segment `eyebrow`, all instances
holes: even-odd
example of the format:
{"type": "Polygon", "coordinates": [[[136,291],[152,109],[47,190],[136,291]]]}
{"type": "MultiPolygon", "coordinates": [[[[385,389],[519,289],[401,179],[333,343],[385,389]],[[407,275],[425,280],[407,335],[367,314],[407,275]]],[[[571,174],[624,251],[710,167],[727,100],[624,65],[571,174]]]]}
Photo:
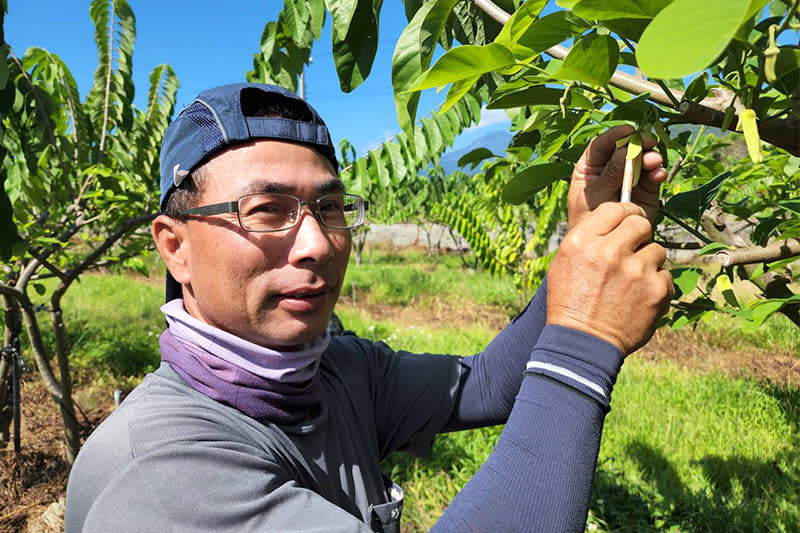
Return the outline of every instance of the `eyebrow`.
{"type": "MultiPolygon", "coordinates": [[[[258,180],[250,183],[238,191],[241,196],[260,193],[271,193],[292,194],[296,193],[296,188],[280,182],[276,182],[265,180],[258,180]]],[[[345,189],[344,185],[340,179],[335,178],[318,185],[315,187],[318,193],[343,192],[345,189]]]]}

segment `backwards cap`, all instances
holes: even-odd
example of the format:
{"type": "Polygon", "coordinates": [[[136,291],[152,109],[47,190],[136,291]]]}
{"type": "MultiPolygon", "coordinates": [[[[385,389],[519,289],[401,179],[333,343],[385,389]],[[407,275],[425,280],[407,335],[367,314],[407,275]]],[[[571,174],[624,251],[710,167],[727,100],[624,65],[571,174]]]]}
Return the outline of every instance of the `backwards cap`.
{"type": "Polygon", "coordinates": [[[230,146],[249,142],[255,139],[273,139],[299,143],[311,146],[331,161],[335,171],[339,169],[335,149],[326,125],[314,109],[294,93],[278,86],[252,83],[237,83],[218,87],[202,92],[168,127],[163,139],[160,158],[161,176],[161,197],[160,204],[162,211],[168,197],[190,173],[216,153],[230,146]],[[247,98],[266,105],[271,103],[292,101],[308,111],[311,117],[309,122],[277,117],[245,117],[242,110],[242,94],[247,91],[256,91],[261,94],[248,94],[247,98]]]}
{"type": "MultiPolygon", "coordinates": [[[[332,163],[334,170],[339,171],[333,143],[326,125],[314,109],[295,94],[283,88],[273,85],[249,83],[237,83],[218,87],[202,92],[192,103],[183,110],[167,129],[163,139],[160,157],[161,183],[160,207],[163,212],[168,197],[190,173],[215,154],[230,146],[249,142],[256,139],[272,139],[305,144],[317,150],[332,163]],[[247,98],[261,104],[296,102],[298,107],[306,109],[311,117],[310,121],[271,117],[248,117],[243,115],[242,96],[246,91],[247,98]]],[[[166,292],[166,301],[182,297],[182,286],[167,271],[166,292]]]]}

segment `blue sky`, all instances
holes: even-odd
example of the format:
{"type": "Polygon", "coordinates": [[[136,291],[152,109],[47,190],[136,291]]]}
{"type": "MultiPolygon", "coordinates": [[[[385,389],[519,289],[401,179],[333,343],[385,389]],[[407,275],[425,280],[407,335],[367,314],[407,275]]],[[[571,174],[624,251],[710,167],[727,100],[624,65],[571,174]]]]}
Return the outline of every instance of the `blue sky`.
{"type": "MultiPolygon", "coordinates": [[[[283,2],[279,0],[192,0],[128,0],[136,17],[137,35],[133,58],[133,74],[136,91],[135,105],[143,108],[149,86],[148,73],[159,63],[170,63],[182,83],[178,95],[178,109],[184,107],[201,91],[212,86],[244,80],[245,73],[252,68],[252,56],[259,48],[259,41],[265,22],[276,19],[283,2]]],[[[406,24],[401,1],[386,0],[381,16],[378,53],[369,79],[350,94],[341,93],[332,58],[329,17],[321,37],[312,50],[313,62],[306,74],[307,98],[327,122],[335,139],[348,138],[361,153],[395,134],[399,129],[394,109],[391,81],[391,58],[395,43],[406,24]]],[[[71,70],[83,99],[91,86],[97,61],[93,24],[89,16],[89,0],[9,0],[5,24],[5,39],[19,57],[31,46],[43,47],[60,56],[71,70]]],[[[496,129],[507,129],[507,121],[501,111],[484,115],[481,127],[462,135],[456,142],[456,148],[469,144],[475,137],[496,129]]],[[[438,105],[445,95],[429,90],[423,94],[419,109],[421,115],[438,105]]]]}

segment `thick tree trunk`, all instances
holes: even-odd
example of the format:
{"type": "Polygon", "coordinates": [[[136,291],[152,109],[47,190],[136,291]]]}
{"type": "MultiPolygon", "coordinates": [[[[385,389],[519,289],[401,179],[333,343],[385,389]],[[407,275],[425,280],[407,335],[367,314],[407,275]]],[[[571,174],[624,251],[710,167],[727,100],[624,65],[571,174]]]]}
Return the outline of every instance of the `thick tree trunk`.
{"type": "Polygon", "coordinates": [[[72,397],[72,383],[68,349],[63,314],[60,304],[60,298],[63,293],[56,290],[51,301],[53,307],[52,320],[56,341],[57,360],[59,368],[61,388],[61,397],[58,402],[63,422],[66,447],[66,458],[69,466],[73,464],[80,448],[80,430],[72,397]]]}

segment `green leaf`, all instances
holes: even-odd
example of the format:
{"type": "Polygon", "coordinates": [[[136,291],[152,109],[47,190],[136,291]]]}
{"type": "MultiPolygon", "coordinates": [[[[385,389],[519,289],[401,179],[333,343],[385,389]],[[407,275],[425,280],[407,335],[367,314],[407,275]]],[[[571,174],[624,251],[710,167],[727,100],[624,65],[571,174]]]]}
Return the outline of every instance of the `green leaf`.
{"type": "Polygon", "coordinates": [[[496,43],[481,46],[471,45],[462,45],[450,50],[440,57],[437,61],[409,90],[418,91],[441,86],[478,75],[508,67],[515,62],[513,54],[503,45],[496,43]]]}
{"type": "Polygon", "coordinates": [[[342,91],[350,92],[364,81],[370,73],[377,50],[378,38],[378,15],[383,0],[326,0],[326,4],[333,17],[332,36],[332,48],[334,61],[339,78],[342,91]]]}
{"type": "Polygon", "coordinates": [[[705,98],[707,94],[708,72],[703,72],[692,80],[683,95],[683,99],[691,101],[698,102],[705,98]]]}
{"type": "Polygon", "coordinates": [[[693,267],[689,267],[687,268],[680,268],[671,270],[673,278],[673,282],[680,291],[680,295],[677,296],[690,294],[695,288],[702,272],[701,268],[693,267]]]}
{"type": "Polygon", "coordinates": [[[35,291],[38,295],[44,295],[46,292],[46,286],[40,283],[32,283],[32,285],[35,291]]]}
{"type": "MultiPolygon", "coordinates": [[[[513,92],[501,92],[502,86],[495,92],[487,105],[487,109],[501,109],[517,107],[529,105],[545,105],[558,106],[564,93],[564,89],[559,89],[541,86],[528,87],[524,89],[513,92]],[[499,92],[499,97],[495,97],[499,92]]],[[[567,92],[567,107],[577,107],[585,109],[595,109],[590,99],[577,91],[571,90],[567,92]]]]}
{"type": "Polygon", "coordinates": [[[561,163],[545,163],[531,166],[518,173],[507,182],[503,188],[502,193],[502,197],[503,201],[516,205],[523,203],[533,196],[535,193],[560,179],[570,175],[572,171],[572,165],[561,163]]]}
{"type": "Polygon", "coordinates": [[[392,57],[392,82],[399,125],[410,136],[414,124],[418,102],[420,96],[418,92],[412,93],[406,92],[419,77],[430,65],[436,44],[449,16],[458,0],[435,0],[423,4],[400,35],[392,57]]]}
{"type": "Polygon", "coordinates": [[[654,17],[673,0],[580,0],[574,6],[572,10],[575,14],[584,18],[592,20],[605,20],[621,18],[633,18],[650,19],[654,17]]]}
{"type": "Polygon", "coordinates": [[[401,146],[396,142],[391,142],[384,145],[388,153],[392,169],[392,181],[396,185],[404,181],[408,172],[402,152],[401,146]]]}
{"type": "MultiPolygon", "coordinates": [[[[651,19],[633,18],[616,18],[602,21],[602,25],[619,36],[633,41],[638,42],[651,19]]],[[[623,62],[628,65],[635,66],[635,60],[632,53],[626,52],[623,55],[623,62]],[[624,61],[629,58],[627,62],[624,61]]]]}
{"type": "Polygon", "coordinates": [[[729,0],[714,2],[699,2],[695,0],[675,0],[658,14],[643,33],[636,51],[637,62],[642,71],[647,77],[663,79],[681,78],[703,70],[711,64],[727,47],[741,24],[746,20],[751,7],[751,0],[729,0]]]}
{"type": "Polygon", "coordinates": [[[531,24],[510,48],[515,57],[521,62],[528,62],[551,47],[568,39],[590,27],[588,23],[568,11],[558,11],[540,18],[531,24]]]}
{"type": "Polygon", "coordinates": [[[717,276],[717,284],[716,284],[727,303],[731,306],[738,309],[740,306],[733,290],[731,281],[727,274],[723,273],[717,276]]]}
{"type": "Polygon", "coordinates": [[[284,0],[284,5],[281,14],[285,23],[283,28],[290,32],[290,36],[296,43],[301,44],[304,40],[304,34],[310,18],[310,14],[309,9],[304,0],[284,0]]]}
{"type": "Polygon", "coordinates": [[[484,147],[480,147],[471,151],[459,158],[457,166],[462,167],[469,164],[473,170],[480,162],[486,159],[497,156],[488,149],[484,147]]]}
{"type": "Polygon", "coordinates": [[[440,113],[444,113],[457,103],[469,90],[473,88],[480,78],[480,74],[453,83],[448,91],[445,101],[440,110],[440,113]]]}
{"type": "Polygon", "coordinates": [[[666,210],[678,216],[691,218],[697,221],[719,191],[724,182],[729,178],[732,172],[726,171],[703,185],[696,189],[679,193],[671,197],[664,206],[666,210]]]}
{"type": "Polygon", "coordinates": [[[699,250],[698,253],[699,256],[708,255],[717,251],[722,250],[729,249],[730,247],[723,243],[713,242],[708,244],[699,250]]]}
{"type": "Polygon", "coordinates": [[[796,70],[800,69],[800,49],[793,47],[784,46],[780,48],[776,61],[775,67],[776,77],[780,78],[796,70]]]}
{"type": "Polygon", "coordinates": [[[788,302],[784,300],[762,300],[757,302],[751,309],[752,311],[751,325],[748,329],[752,332],[759,327],[773,314],[777,312],[785,306],[788,302]]]}
{"type": "Polygon", "coordinates": [[[505,24],[493,42],[502,44],[511,49],[513,46],[537,18],[542,9],[548,0],[526,0],[511,16],[505,24]]]}
{"type": "MultiPolygon", "coordinates": [[[[4,261],[9,260],[13,252],[13,245],[18,241],[17,230],[13,217],[13,208],[9,197],[4,186],[6,176],[6,172],[0,172],[0,258],[4,261]]],[[[0,146],[0,161],[5,157],[5,149],[0,146]]]]}
{"type": "Polygon", "coordinates": [[[322,29],[325,19],[325,7],[324,0],[305,0],[307,5],[310,17],[310,27],[314,39],[320,39],[322,29]]]}
{"type": "Polygon", "coordinates": [[[374,149],[369,152],[370,158],[370,165],[374,168],[378,183],[381,188],[386,189],[391,185],[391,179],[388,170],[385,165],[378,149],[374,149]]]}
{"type": "Polygon", "coordinates": [[[790,212],[796,215],[800,215],[800,199],[790,199],[783,201],[777,202],[773,205],[775,205],[790,212]]]}
{"type": "Polygon", "coordinates": [[[579,40],[571,49],[560,68],[552,77],[562,80],[574,80],[602,86],[607,85],[618,64],[619,54],[619,48],[617,42],[611,36],[594,33],[590,33],[579,40]]]}

